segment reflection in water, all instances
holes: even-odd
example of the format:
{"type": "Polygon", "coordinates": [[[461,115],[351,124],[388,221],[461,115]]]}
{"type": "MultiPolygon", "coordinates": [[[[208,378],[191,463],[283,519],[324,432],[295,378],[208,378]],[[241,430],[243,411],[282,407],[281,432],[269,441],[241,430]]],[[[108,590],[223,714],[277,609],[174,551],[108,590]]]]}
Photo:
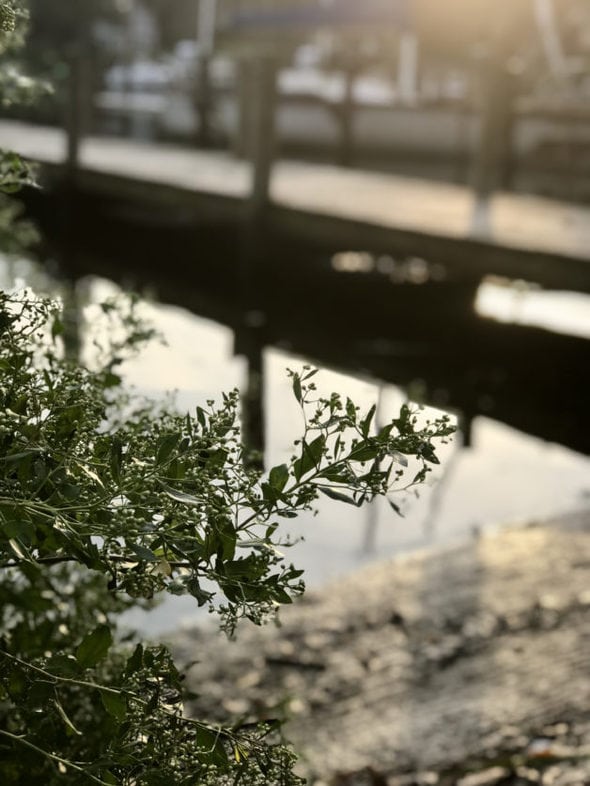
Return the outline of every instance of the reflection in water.
{"type": "MultiPolygon", "coordinates": [[[[563,448],[525,435],[480,416],[473,421],[471,447],[463,448],[457,441],[440,449],[442,464],[433,474],[428,486],[400,501],[405,518],[398,518],[382,500],[360,510],[322,498],[318,503],[319,516],[304,515],[289,524],[292,537],[302,540],[291,550],[293,561],[305,569],[308,585],[318,585],[369,561],[470,536],[475,529],[561,513],[582,507],[590,490],[590,459],[563,448]]],[[[165,390],[175,390],[179,407],[185,409],[209,399],[218,399],[222,391],[244,386],[247,371],[244,359],[233,355],[233,331],[176,307],[150,303],[145,306],[146,313],[166,339],[165,345],[156,341],[126,367],[126,382],[137,387],[140,392],[160,397],[165,390]]],[[[283,461],[290,456],[292,441],[301,434],[300,415],[285,371],[286,367],[298,368],[305,360],[273,347],[264,351],[264,397],[267,467],[283,461]]],[[[400,389],[373,380],[325,369],[317,378],[320,393],[337,390],[366,408],[379,399],[379,418],[383,423],[396,415],[405,396],[400,389]]],[[[138,613],[130,619],[150,633],[170,630],[195,613],[192,599],[170,599],[148,616],[138,613]]],[[[22,286],[24,277],[42,289],[47,287],[47,277],[35,280],[36,271],[23,263],[0,267],[0,284],[6,288],[16,276],[22,286]]],[[[91,279],[84,296],[95,303],[117,290],[113,284],[102,279],[91,279]]],[[[493,290],[487,288],[481,299],[488,304],[493,300],[493,290]]],[[[523,312],[533,308],[527,304],[528,292],[521,296],[523,312]]]]}
{"type": "MultiPolygon", "coordinates": [[[[559,446],[543,442],[485,418],[475,418],[472,429],[472,447],[463,448],[456,442],[441,449],[442,464],[426,488],[402,501],[404,519],[394,515],[388,505],[379,500],[369,508],[357,510],[323,498],[318,502],[318,516],[306,515],[289,524],[293,537],[304,539],[291,550],[293,561],[305,568],[307,584],[313,587],[373,560],[424,547],[470,537],[474,530],[537,517],[545,517],[581,507],[589,490],[590,459],[559,446]]],[[[184,408],[217,396],[220,390],[242,384],[247,371],[240,359],[232,357],[229,330],[170,306],[151,306],[159,327],[168,338],[168,348],[154,346],[130,366],[127,379],[156,394],[163,380],[167,387],[178,388],[178,401],[184,408]]],[[[266,458],[268,467],[285,460],[290,454],[292,441],[300,435],[301,421],[284,368],[300,366],[305,360],[274,348],[264,352],[266,432],[267,438],[266,458]]],[[[338,390],[367,408],[380,397],[380,417],[383,422],[396,415],[404,396],[401,389],[326,369],[318,378],[322,391],[338,390]]],[[[152,631],[171,629],[182,617],[194,613],[191,604],[181,604],[173,615],[167,601],[165,609],[157,610],[141,624],[152,631]]]]}
{"type": "Polygon", "coordinates": [[[550,329],[551,331],[590,339],[590,296],[582,293],[545,291],[522,282],[511,282],[490,277],[479,288],[476,304],[477,312],[482,316],[489,317],[503,322],[520,324],[550,329]]]}

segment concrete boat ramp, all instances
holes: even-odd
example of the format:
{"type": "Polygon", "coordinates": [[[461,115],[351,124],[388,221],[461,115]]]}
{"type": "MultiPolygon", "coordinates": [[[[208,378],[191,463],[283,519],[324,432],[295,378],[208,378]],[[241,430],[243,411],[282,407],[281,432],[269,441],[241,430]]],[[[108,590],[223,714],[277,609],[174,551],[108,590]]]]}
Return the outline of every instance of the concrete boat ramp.
{"type": "Polygon", "coordinates": [[[282,613],[282,626],[255,629],[245,624],[234,643],[198,629],[181,635],[175,645],[180,655],[200,662],[193,670],[193,688],[201,694],[194,711],[220,721],[232,715],[244,718],[287,716],[286,733],[302,756],[302,767],[314,785],[347,786],[523,786],[527,785],[582,786],[590,784],[590,517],[589,511],[557,521],[504,530],[456,547],[422,553],[375,565],[305,598],[282,613]]]}

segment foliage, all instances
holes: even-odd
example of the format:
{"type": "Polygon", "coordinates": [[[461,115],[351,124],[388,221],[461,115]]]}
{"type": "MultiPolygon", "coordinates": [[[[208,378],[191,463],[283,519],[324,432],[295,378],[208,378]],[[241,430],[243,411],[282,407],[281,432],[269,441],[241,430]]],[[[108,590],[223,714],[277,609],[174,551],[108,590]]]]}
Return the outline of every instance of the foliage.
{"type": "MultiPolygon", "coordinates": [[[[29,78],[23,74],[16,59],[16,54],[22,45],[28,17],[25,11],[18,2],[0,2],[0,105],[7,107],[15,103],[29,103],[47,89],[44,85],[29,78]]],[[[8,200],[5,195],[14,193],[25,185],[34,186],[34,168],[13,152],[0,149],[0,246],[5,253],[15,253],[36,239],[36,235],[29,223],[21,219],[19,206],[8,200]]]]}
{"type": "MultiPolygon", "coordinates": [[[[147,403],[131,409],[129,399],[120,392],[116,373],[123,343],[99,370],[91,371],[62,358],[60,340],[64,324],[54,304],[26,294],[0,297],[0,413],[0,556],[2,611],[0,737],[3,783],[19,783],[26,763],[27,783],[50,784],[67,771],[72,783],[86,779],[104,783],[219,783],[226,774],[252,783],[295,782],[290,751],[274,741],[275,724],[263,723],[257,730],[220,729],[182,717],[182,680],[166,649],[138,646],[132,651],[112,644],[116,614],[135,599],[149,599],[159,592],[192,595],[198,603],[221,615],[223,627],[231,634],[242,616],[259,624],[303,591],[300,572],[282,557],[281,521],[309,508],[320,493],[357,506],[401,482],[408,454],[419,462],[409,482],[420,482],[436,458],[432,440],[448,437],[452,430],[445,418],[420,429],[410,408],[405,406],[396,420],[376,433],[373,429],[374,408],[363,417],[350,400],[316,397],[311,370],[292,374],[293,390],[304,415],[304,434],[288,464],[273,467],[266,476],[248,466],[239,436],[237,392],[226,395],[219,409],[211,403],[192,414],[153,413],[147,403]]],[[[131,309],[125,319],[131,330],[126,344],[132,346],[144,337],[131,309]]],[[[110,316],[116,307],[108,302],[102,309],[110,316]]]]}

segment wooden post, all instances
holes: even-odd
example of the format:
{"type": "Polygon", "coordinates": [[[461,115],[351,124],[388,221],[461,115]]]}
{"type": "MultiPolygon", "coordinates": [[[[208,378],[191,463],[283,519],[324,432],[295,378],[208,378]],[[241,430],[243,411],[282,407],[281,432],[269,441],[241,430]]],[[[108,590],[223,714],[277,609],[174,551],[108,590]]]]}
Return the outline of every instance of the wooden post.
{"type": "Polygon", "coordinates": [[[252,106],[251,101],[253,92],[252,87],[253,78],[251,73],[252,69],[252,59],[247,57],[239,57],[237,64],[236,96],[237,106],[237,120],[232,147],[234,154],[239,158],[248,159],[254,146],[248,136],[252,130],[252,106]]]}
{"type": "Polygon", "coordinates": [[[248,461],[249,465],[260,469],[264,469],[265,433],[264,400],[264,379],[263,340],[260,328],[246,324],[235,334],[235,353],[245,356],[247,363],[247,374],[246,387],[242,394],[241,405],[242,440],[249,452],[248,461]]]}
{"type": "Polygon", "coordinates": [[[347,62],[343,70],[344,74],[344,93],[342,102],[338,109],[337,115],[339,120],[340,130],[339,148],[338,161],[341,166],[350,166],[353,158],[354,144],[354,122],[355,110],[354,89],[357,73],[357,69],[355,64],[351,62],[347,62]]]}
{"type": "Polygon", "coordinates": [[[471,183],[478,200],[487,200],[496,189],[508,186],[510,174],[512,147],[512,136],[514,115],[515,77],[509,71],[503,59],[494,53],[487,57],[482,69],[480,124],[479,137],[472,164],[471,183]]]}
{"type": "Polygon", "coordinates": [[[66,111],[65,126],[67,140],[66,165],[69,177],[73,175],[79,167],[80,152],[81,142],[88,128],[89,116],[92,99],[92,94],[90,58],[80,47],[76,47],[72,52],[69,59],[70,70],[66,111]]]}
{"type": "Polygon", "coordinates": [[[198,146],[206,148],[210,146],[212,141],[212,125],[211,121],[212,99],[212,90],[210,74],[210,57],[207,55],[199,56],[198,63],[198,79],[196,101],[195,103],[197,111],[198,121],[197,142],[198,146]]]}
{"type": "Polygon", "coordinates": [[[197,139],[199,146],[208,147],[211,143],[211,125],[212,91],[210,65],[214,49],[217,8],[217,0],[199,0],[197,41],[199,46],[198,57],[198,78],[196,103],[199,125],[197,139]]]}
{"type": "Polygon", "coordinates": [[[419,52],[418,45],[418,38],[414,32],[403,32],[400,37],[399,44],[399,57],[397,79],[397,95],[400,103],[412,105],[416,104],[418,96],[419,52]]]}
{"type": "Polygon", "coordinates": [[[251,104],[249,139],[252,145],[251,157],[253,172],[249,206],[250,220],[256,220],[261,217],[269,201],[270,183],[275,154],[275,120],[277,64],[275,59],[269,56],[261,56],[256,58],[249,69],[251,104]]]}
{"type": "Polygon", "coordinates": [[[64,344],[64,351],[67,359],[75,362],[79,362],[81,348],[80,323],[81,313],[80,294],[78,290],[78,283],[76,279],[72,280],[66,279],[63,283],[62,290],[63,312],[63,321],[64,331],[62,336],[64,344]]]}

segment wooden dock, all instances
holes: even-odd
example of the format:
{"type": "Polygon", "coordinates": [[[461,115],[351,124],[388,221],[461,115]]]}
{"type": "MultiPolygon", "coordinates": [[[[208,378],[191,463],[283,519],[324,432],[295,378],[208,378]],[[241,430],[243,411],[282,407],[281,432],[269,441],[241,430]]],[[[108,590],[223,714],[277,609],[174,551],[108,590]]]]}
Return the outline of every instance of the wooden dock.
{"type": "MultiPolygon", "coordinates": [[[[479,281],[487,273],[528,280],[549,287],[590,292],[590,208],[532,196],[498,193],[485,204],[477,204],[468,188],[451,184],[319,164],[279,160],[274,164],[265,219],[274,231],[328,250],[352,250],[420,256],[445,265],[452,277],[479,281]]],[[[252,166],[223,152],[201,151],[173,146],[111,138],[89,138],[82,141],[77,180],[85,189],[156,203],[164,201],[193,206],[230,222],[247,215],[253,179],[252,166]]],[[[65,134],[58,129],[5,121],[0,123],[0,146],[55,168],[65,163],[67,146],[65,134]]]]}

